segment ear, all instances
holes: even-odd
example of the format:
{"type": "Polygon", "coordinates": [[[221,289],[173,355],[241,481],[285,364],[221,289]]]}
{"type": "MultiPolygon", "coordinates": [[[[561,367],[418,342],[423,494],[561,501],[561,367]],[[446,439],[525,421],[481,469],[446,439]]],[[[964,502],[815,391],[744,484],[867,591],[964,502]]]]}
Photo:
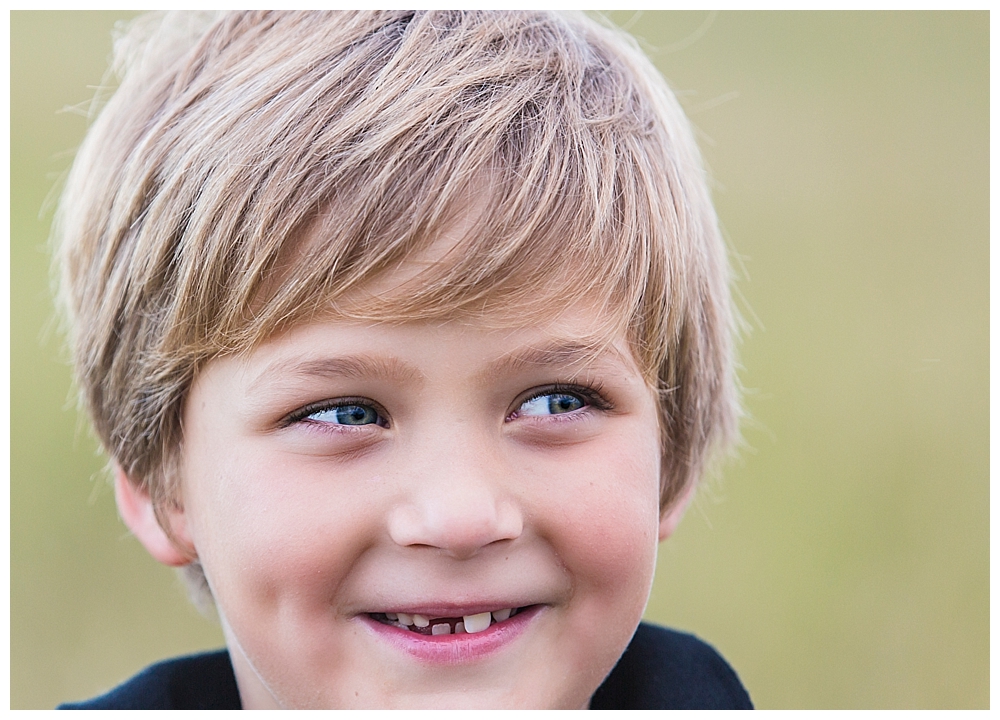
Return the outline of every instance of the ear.
{"type": "Polygon", "coordinates": [[[115,483],[115,496],[120,516],[128,528],[154,558],[165,565],[176,567],[190,564],[197,556],[188,534],[183,509],[179,508],[169,510],[169,518],[173,540],[164,530],[157,519],[150,496],[128,477],[117,463],[114,467],[115,483]]]}
{"type": "Polygon", "coordinates": [[[682,494],[676,498],[672,505],[665,509],[661,514],[659,529],[659,541],[662,542],[666,540],[673,534],[684,515],[690,503],[694,496],[697,485],[692,483],[682,494]]]}

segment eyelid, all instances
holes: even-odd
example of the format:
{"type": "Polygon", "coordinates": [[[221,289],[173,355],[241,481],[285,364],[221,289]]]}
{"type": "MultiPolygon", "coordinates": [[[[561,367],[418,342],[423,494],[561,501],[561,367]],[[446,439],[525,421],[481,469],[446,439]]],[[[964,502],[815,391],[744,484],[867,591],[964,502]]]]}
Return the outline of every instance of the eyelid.
{"type": "MultiPolygon", "coordinates": [[[[389,415],[380,404],[368,398],[350,396],[352,397],[333,398],[310,403],[290,413],[280,421],[279,426],[284,428],[307,419],[311,415],[340,406],[351,405],[368,406],[375,410],[379,417],[383,419],[386,424],[379,427],[388,427],[390,422],[389,415]]],[[[359,426],[342,425],[337,427],[365,427],[359,426]]]]}
{"type": "Polygon", "coordinates": [[[613,405],[604,397],[602,384],[597,383],[591,386],[561,383],[555,383],[550,385],[535,388],[526,392],[516,400],[507,415],[508,420],[526,403],[537,398],[553,394],[565,394],[576,395],[585,401],[588,406],[604,411],[613,410],[613,405]]]}

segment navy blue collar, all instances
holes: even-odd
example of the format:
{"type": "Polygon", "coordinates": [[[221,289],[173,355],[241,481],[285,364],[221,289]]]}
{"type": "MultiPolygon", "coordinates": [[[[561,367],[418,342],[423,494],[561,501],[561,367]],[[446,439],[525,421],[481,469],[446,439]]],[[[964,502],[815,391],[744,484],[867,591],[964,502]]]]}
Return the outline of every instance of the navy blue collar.
{"type": "MultiPolygon", "coordinates": [[[[750,698],[733,669],[712,647],[693,636],[653,625],[642,623],[616,666],[595,693],[591,701],[591,709],[753,709],[750,698]]],[[[241,709],[241,702],[228,652],[221,650],[167,660],[153,665],[107,693],[87,701],[62,704],[59,709],[241,709]]]]}

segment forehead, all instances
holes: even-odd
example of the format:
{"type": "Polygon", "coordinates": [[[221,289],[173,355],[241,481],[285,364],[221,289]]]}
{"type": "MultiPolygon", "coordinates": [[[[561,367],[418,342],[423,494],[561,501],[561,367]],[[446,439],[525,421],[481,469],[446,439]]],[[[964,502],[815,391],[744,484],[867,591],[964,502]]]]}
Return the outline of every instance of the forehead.
{"type": "MultiPolygon", "coordinates": [[[[600,252],[608,247],[574,234],[572,227],[512,231],[511,236],[498,231],[498,221],[488,218],[491,193],[471,188],[464,209],[442,220],[436,232],[417,234],[405,243],[383,231],[353,252],[344,252],[336,237],[341,208],[333,207],[292,242],[281,273],[275,275],[274,292],[290,300],[296,287],[303,289],[288,322],[255,344],[232,353],[243,371],[244,387],[265,387],[297,378],[337,377],[392,378],[414,382],[429,374],[440,380],[454,367],[453,377],[482,380],[552,368],[560,380],[585,375],[592,369],[639,384],[644,380],[627,329],[635,307],[626,300],[617,301],[612,291],[626,273],[617,272],[600,252]],[[313,282],[318,268],[330,268],[331,283],[313,282]]],[[[277,301],[266,297],[264,312],[276,314],[277,301]]],[[[622,255],[622,246],[611,248],[622,255]]]]}
{"type": "Polygon", "coordinates": [[[571,201],[560,201],[543,223],[510,220],[503,192],[487,179],[469,182],[463,193],[437,208],[432,222],[418,212],[412,224],[391,222],[363,237],[352,231],[345,234],[344,208],[334,202],[295,236],[287,238],[279,260],[255,298],[260,317],[281,316],[287,321],[277,331],[319,317],[368,322],[459,321],[496,329],[515,329],[529,326],[552,327],[569,312],[579,322],[581,313],[588,315],[586,342],[606,342],[625,333],[637,311],[648,258],[631,238],[608,229],[597,235],[592,222],[572,224],[570,217],[582,215],[571,201]]]}
{"type": "MultiPolygon", "coordinates": [[[[581,296],[580,288],[595,284],[594,267],[565,258],[560,263],[528,255],[509,273],[475,289],[455,276],[457,267],[465,265],[465,274],[485,272],[496,259],[481,246],[484,195],[470,194],[467,209],[449,220],[428,242],[412,246],[403,256],[359,276],[353,283],[335,294],[306,319],[268,338],[252,363],[260,374],[390,376],[418,379],[422,371],[396,358],[435,357],[443,347],[452,361],[462,357],[479,366],[476,371],[482,379],[530,368],[560,368],[565,372],[582,373],[594,363],[617,366],[614,371],[647,376],[639,364],[628,331],[631,308],[595,291],[595,298],[581,296]]],[[[325,243],[326,223],[316,223],[302,240],[303,247],[325,243]]],[[[293,264],[304,265],[302,256],[293,264]]]]}

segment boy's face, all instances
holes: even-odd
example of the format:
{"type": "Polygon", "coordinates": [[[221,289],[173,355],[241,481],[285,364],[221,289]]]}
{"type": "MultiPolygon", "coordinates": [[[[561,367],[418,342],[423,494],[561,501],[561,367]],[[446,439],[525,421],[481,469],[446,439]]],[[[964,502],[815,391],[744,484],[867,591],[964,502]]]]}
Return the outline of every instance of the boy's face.
{"type": "Polygon", "coordinates": [[[173,518],[178,536],[200,558],[218,604],[245,707],[586,707],[590,696],[621,655],[641,617],[652,582],[660,520],[658,504],[660,453],[656,406],[623,338],[596,355],[578,343],[598,330],[597,313],[576,311],[546,326],[494,331],[463,322],[364,325],[333,321],[303,325],[247,354],[210,361],[191,389],[184,415],[183,508],[173,518]]]}

